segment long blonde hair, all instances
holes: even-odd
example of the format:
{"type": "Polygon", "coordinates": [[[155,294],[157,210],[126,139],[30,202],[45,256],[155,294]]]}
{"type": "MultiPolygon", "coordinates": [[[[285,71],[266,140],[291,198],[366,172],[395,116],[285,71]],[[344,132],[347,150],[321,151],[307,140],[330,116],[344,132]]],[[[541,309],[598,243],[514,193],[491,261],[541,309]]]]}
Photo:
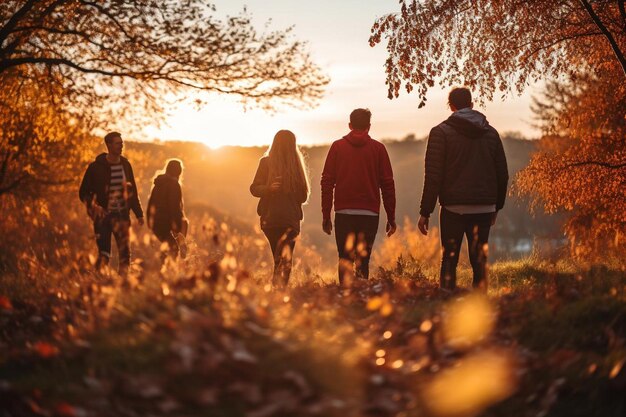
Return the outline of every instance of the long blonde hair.
{"type": "Polygon", "coordinates": [[[280,130],[275,135],[271,146],[267,153],[269,165],[268,185],[272,183],[277,176],[281,176],[282,188],[285,192],[294,194],[303,197],[303,202],[308,199],[310,191],[310,184],[303,155],[296,144],[296,137],[290,130],[280,130]]]}

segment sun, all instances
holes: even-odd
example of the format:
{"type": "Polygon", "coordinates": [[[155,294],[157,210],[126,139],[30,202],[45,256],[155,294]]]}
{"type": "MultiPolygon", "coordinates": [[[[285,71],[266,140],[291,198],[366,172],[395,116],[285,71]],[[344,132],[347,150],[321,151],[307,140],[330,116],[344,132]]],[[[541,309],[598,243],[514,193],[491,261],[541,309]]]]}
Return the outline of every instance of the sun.
{"type": "Polygon", "coordinates": [[[172,111],[161,127],[149,126],[144,129],[145,138],[163,141],[172,140],[193,141],[200,142],[212,149],[217,149],[224,146],[266,146],[271,143],[275,133],[282,128],[284,117],[271,114],[259,109],[255,109],[244,111],[239,103],[216,99],[215,101],[199,109],[189,103],[182,103],[172,111]]]}

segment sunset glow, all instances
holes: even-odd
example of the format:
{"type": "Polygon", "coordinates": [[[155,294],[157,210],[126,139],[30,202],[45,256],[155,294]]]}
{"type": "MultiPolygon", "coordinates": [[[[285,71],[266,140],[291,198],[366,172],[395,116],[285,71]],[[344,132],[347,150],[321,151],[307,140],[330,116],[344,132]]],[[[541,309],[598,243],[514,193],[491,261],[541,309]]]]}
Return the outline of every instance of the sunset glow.
{"type": "Polygon", "coordinates": [[[520,1],[516,0],[315,0],[0,0],[0,391],[0,417],[43,416],[415,417],[624,416],[626,379],[626,37],[625,0],[520,1]]]}
{"type": "MultiPolygon", "coordinates": [[[[294,36],[308,42],[308,49],[331,80],[324,97],[316,108],[304,110],[282,107],[272,114],[257,108],[245,109],[235,98],[209,95],[208,104],[198,109],[191,103],[194,97],[188,97],[165,120],[165,126],[149,126],[144,130],[145,140],[185,140],[201,142],[212,148],[228,145],[256,146],[269,144],[277,130],[288,129],[295,133],[300,144],[308,145],[329,143],[347,133],[348,114],[355,108],[368,107],[373,113],[371,136],[380,139],[400,139],[412,133],[421,138],[427,136],[430,128],[447,118],[450,112],[447,106],[447,90],[435,86],[430,93],[427,106],[419,110],[417,98],[414,94],[403,94],[395,100],[388,100],[383,66],[386,54],[384,47],[371,48],[367,42],[374,18],[394,10],[395,3],[383,0],[364,3],[321,1],[314,6],[285,1],[262,2],[256,1],[216,3],[218,13],[237,14],[246,4],[259,28],[271,18],[270,28],[277,29],[294,25],[294,36]],[[338,28],[329,32],[328,27],[338,28]]],[[[476,109],[487,113],[490,123],[502,132],[518,131],[529,137],[537,136],[537,131],[531,127],[530,97],[534,91],[531,87],[521,98],[512,93],[504,102],[498,98],[476,109]]]]}

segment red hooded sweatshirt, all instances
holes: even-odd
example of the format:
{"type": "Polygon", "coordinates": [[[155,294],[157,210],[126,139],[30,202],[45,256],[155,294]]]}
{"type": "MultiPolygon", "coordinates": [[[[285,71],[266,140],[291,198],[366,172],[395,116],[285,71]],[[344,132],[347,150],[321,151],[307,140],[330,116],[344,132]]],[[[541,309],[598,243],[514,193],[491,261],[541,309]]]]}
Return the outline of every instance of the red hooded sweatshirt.
{"type": "Polygon", "coordinates": [[[321,179],[322,203],[323,220],[329,220],[333,203],[333,191],[335,211],[346,209],[364,209],[379,213],[381,191],[388,222],[395,222],[395,188],[392,169],[388,154],[384,145],[370,137],[366,132],[353,130],[347,135],[333,143],[330,148],[326,159],[321,179]]]}

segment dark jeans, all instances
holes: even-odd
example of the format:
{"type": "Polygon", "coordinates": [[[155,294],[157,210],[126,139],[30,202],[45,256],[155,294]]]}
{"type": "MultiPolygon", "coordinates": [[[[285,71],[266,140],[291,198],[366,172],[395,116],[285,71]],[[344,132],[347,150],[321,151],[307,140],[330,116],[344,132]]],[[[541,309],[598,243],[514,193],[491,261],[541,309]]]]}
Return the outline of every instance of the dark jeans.
{"type": "Polygon", "coordinates": [[[467,238],[469,257],[473,272],[473,287],[487,288],[487,276],[486,272],[488,248],[487,244],[493,213],[469,214],[459,214],[449,211],[442,207],[440,213],[441,240],[443,248],[440,281],[441,288],[454,289],[456,285],[456,270],[464,234],[467,238]]]}
{"type": "Polygon", "coordinates": [[[158,240],[162,243],[166,242],[168,246],[168,253],[162,253],[162,262],[166,259],[169,254],[175,260],[178,256],[180,252],[184,259],[186,256],[186,248],[184,247],[185,243],[183,242],[179,244],[179,242],[176,237],[177,235],[181,234],[186,238],[189,224],[187,219],[183,219],[181,223],[181,227],[179,231],[177,226],[173,226],[174,223],[159,223],[153,224],[153,231],[158,240]]]}
{"type": "Polygon", "coordinates": [[[129,233],[130,229],[130,218],[128,212],[122,212],[120,213],[109,213],[104,217],[94,223],[94,229],[96,236],[96,241],[99,253],[98,260],[96,266],[99,270],[104,265],[108,264],[111,254],[111,234],[115,237],[119,255],[119,274],[125,276],[128,272],[130,261],[129,233]]]}
{"type": "Polygon", "coordinates": [[[166,231],[154,230],[155,235],[160,243],[166,242],[168,246],[168,252],[163,255],[162,260],[163,262],[168,255],[175,259],[178,257],[179,249],[179,245],[171,231],[166,231]]]}
{"type": "Polygon", "coordinates": [[[291,227],[283,227],[279,228],[267,228],[263,230],[270,244],[274,261],[274,269],[272,283],[275,286],[283,287],[287,285],[291,273],[293,254],[295,246],[295,240],[299,233],[291,227]]]}
{"type": "Polygon", "coordinates": [[[378,227],[379,216],[361,215],[355,215],[335,213],[335,235],[339,258],[338,273],[340,285],[349,285],[354,275],[354,270],[356,266],[356,277],[364,279],[368,279],[369,275],[369,262],[378,227]]]}

